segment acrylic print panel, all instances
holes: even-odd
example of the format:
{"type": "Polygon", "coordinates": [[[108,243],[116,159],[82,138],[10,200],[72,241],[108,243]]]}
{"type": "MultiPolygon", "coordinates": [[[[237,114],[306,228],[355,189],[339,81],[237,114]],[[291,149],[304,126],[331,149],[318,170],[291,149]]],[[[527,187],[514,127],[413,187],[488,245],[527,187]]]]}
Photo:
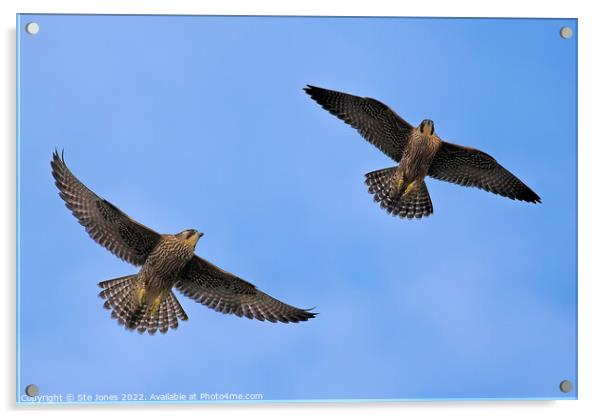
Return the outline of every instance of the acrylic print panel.
{"type": "Polygon", "coordinates": [[[577,21],[569,19],[478,19],[51,15],[19,15],[18,20],[18,307],[17,398],[19,402],[228,402],[342,400],[506,399],[573,399],[577,397],[576,342],[576,168],[576,83],[577,21]],[[120,282],[104,283],[104,298],[126,325],[145,332],[128,331],[104,309],[98,282],[124,277],[120,282]],[[64,204],[58,188],[91,235],[123,259],[97,244],[64,204]],[[394,169],[369,176],[370,193],[363,174],[390,167],[394,169]],[[562,27],[571,29],[570,37],[560,36],[562,27]]]}

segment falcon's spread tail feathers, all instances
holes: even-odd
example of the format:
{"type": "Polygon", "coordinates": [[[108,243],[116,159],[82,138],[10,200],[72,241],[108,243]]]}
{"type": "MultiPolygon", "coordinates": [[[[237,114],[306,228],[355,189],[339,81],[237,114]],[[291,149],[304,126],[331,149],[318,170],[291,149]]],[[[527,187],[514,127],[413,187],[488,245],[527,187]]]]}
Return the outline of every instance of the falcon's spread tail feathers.
{"type": "Polygon", "coordinates": [[[162,333],[166,333],[171,328],[175,330],[178,326],[178,320],[188,320],[187,316],[177,299],[171,291],[164,295],[157,309],[153,311],[149,305],[140,301],[136,279],[136,275],[131,275],[101,282],[98,284],[104,290],[98,295],[105,300],[104,307],[112,311],[112,317],[117,319],[120,324],[124,325],[126,329],[135,330],[141,333],[147,332],[152,335],[158,330],[162,333]]]}
{"type": "Polygon", "coordinates": [[[405,195],[396,183],[397,178],[396,173],[397,167],[392,167],[371,172],[366,174],[366,182],[370,193],[374,195],[374,200],[379,203],[381,207],[391,214],[404,218],[420,218],[428,216],[433,213],[433,208],[427,187],[424,180],[420,180],[412,190],[405,195]]]}

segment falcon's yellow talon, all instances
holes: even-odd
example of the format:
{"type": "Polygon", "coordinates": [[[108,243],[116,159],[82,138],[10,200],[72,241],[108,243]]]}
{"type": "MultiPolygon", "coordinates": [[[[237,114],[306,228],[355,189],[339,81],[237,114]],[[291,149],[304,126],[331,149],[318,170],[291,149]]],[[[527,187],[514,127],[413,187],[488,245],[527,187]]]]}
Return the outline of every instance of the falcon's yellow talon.
{"type": "Polygon", "coordinates": [[[158,309],[160,305],[161,301],[161,297],[159,295],[153,302],[150,309],[150,315],[152,316],[158,309]]]}
{"type": "Polygon", "coordinates": [[[402,176],[401,175],[398,181],[398,189],[401,190],[402,190],[403,186],[405,182],[404,181],[404,177],[402,176]]]}
{"type": "Polygon", "coordinates": [[[144,288],[142,288],[138,290],[138,299],[139,305],[140,305],[144,304],[146,296],[146,289],[144,288]]]}
{"type": "Polygon", "coordinates": [[[416,183],[415,181],[408,185],[408,186],[406,190],[403,194],[403,196],[405,196],[412,192],[414,190],[416,183]]]}

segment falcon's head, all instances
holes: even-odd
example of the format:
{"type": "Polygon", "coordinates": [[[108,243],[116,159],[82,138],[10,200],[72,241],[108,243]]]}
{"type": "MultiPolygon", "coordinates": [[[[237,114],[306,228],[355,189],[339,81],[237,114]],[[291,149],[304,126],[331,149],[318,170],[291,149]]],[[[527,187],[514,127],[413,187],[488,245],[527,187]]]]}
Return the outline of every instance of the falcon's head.
{"type": "Polygon", "coordinates": [[[425,119],[420,123],[419,128],[420,133],[431,136],[434,135],[435,130],[433,121],[429,119],[425,119]]]}
{"type": "Polygon", "coordinates": [[[178,239],[182,240],[189,245],[194,248],[196,245],[198,241],[198,240],[205,234],[194,229],[187,229],[175,235],[178,239]]]}

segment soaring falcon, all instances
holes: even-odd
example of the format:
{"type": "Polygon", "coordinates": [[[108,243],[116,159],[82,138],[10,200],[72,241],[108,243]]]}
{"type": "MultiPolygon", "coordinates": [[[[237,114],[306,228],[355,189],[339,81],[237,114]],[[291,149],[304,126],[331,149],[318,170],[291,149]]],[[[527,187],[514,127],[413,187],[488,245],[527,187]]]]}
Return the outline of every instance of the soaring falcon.
{"type": "Polygon", "coordinates": [[[153,335],[158,330],[163,333],[178,327],[178,320],[188,320],[186,314],[172,291],[174,286],[183,294],[219,312],[274,322],[295,323],[313,318],[316,314],[281,302],[260,291],[252,284],[215,266],[194,253],[197,242],[203,234],[193,229],[188,229],[176,234],[160,234],[132,219],[108,201],[99,197],[78,180],[67,167],[63,158],[55,151],[51,162],[52,172],[60,196],[91,237],[121,259],[141,268],[138,273],[100,282],[99,286],[104,289],[98,294],[105,300],[104,307],[113,311],[111,315],[128,329],[153,335]]]}
{"type": "Polygon", "coordinates": [[[366,173],[366,183],[376,202],[389,213],[404,218],[421,218],[433,214],[433,207],[424,178],[427,176],[465,186],[476,187],[512,199],[535,203],[541,202],[540,197],[520,180],[502,166],[491,156],[479,150],[442,141],[435,132],[433,120],[425,119],[415,128],[400,117],[386,105],[374,99],[361,97],[309,85],[303,90],[323,108],[353,127],[368,141],[398,163],[397,166],[366,173]]]}

